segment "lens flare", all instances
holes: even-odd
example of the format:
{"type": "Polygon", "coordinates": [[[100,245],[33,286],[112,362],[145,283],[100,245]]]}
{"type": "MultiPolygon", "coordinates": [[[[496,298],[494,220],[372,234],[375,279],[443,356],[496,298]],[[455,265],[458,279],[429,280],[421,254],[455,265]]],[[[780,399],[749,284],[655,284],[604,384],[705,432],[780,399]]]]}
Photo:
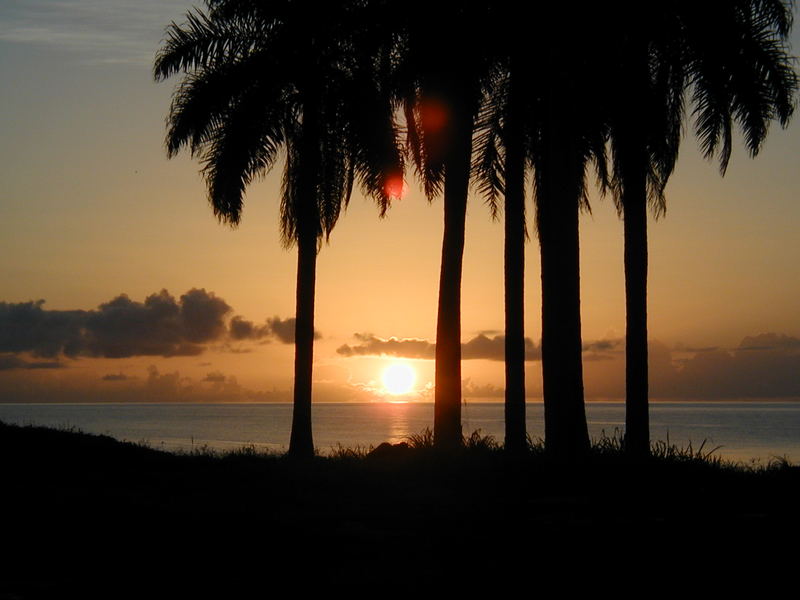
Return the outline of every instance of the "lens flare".
{"type": "Polygon", "coordinates": [[[392,175],[387,177],[384,184],[384,192],[387,197],[391,199],[402,199],[406,192],[407,186],[402,176],[403,175],[392,175]]]}
{"type": "Polygon", "coordinates": [[[429,99],[423,102],[420,107],[420,113],[421,123],[424,130],[430,133],[436,133],[442,130],[447,123],[449,117],[447,107],[442,103],[438,101],[429,99]]]}

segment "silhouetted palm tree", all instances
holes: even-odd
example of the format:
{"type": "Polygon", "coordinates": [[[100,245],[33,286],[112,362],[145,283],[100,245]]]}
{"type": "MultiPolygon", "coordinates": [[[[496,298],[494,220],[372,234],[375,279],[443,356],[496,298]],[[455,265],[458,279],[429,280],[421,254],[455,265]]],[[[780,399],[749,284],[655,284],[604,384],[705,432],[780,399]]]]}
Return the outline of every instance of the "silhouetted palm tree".
{"type": "Polygon", "coordinates": [[[582,1],[577,6],[573,3],[547,5],[530,34],[531,50],[538,58],[535,76],[541,82],[534,106],[538,114],[536,135],[531,144],[536,204],[536,223],[540,249],[542,297],[542,369],[545,418],[545,442],[548,453],[560,460],[578,459],[588,450],[589,442],[584,402],[580,302],[579,212],[582,207],[588,209],[586,186],[586,169],[592,159],[604,179],[606,126],[596,95],[602,93],[604,82],[604,62],[597,50],[606,42],[604,35],[596,25],[606,6],[582,1]],[[569,23],[569,37],[565,40],[562,23],[569,23]]]}
{"type": "Polygon", "coordinates": [[[536,60],[527,51],[527,21],[522,13],[522,5],[512,2],[495,3],[494,23],[486,28],[503,33],[493,44],[493,51],[496,56],[493,75],[488,84],[478,123],[473,171],[480,190],[489,204],[494,218],[499,218],[501,195],[504,224],[505,404],[505,449],[514,452],[527,448],[526,415],[524,304],[525,243],[527,236],[525,200],[526,172],[530,165],[531,131],[536,128],[535,121],[538,116],[531,105],[536,83],[531,75],[531,60],[536,60]]]}
{"type": "Polygon", "coordinates": [[[679,34],[681,21],[671,5],[642,3],[610,8],[606,14],[609,37],[609,87],[604,99],[608,107],[609,140],[613,158],[613,169],[610,185],[618,210],[624,221],[624,253],[626,300],[626,417],[625,440],[627,450],[633,454],[644,455],[649,451],[647,320],[647,213],[648,201],[657,216],[663,214],[665,207],[664,189],[677,161],[684,110],[685,68],[679,34]]]}
{"type": "Polygon", "coordinates": [[[766,137],[771,120],[777,120],[784,128],[792,117],[798,85],[797,75],[793,68],[793,58],[788,53],[787,41],[793,22],[793,2],[785,0],[711,0],[683,10],[683,20],[687,62],[696,133],[706,158],[710,158],[718,152],[722,175],[726,171],[732,151],[733,128],[738,124],[749,152],[753,157],[758,153],[766,137]]]}
{"type": "Polygon", "coordinates": [[[610,108],[610,136],[614,159],[612,187],[625,226],[626,334],[626,449],[639,457],[649,452],[647,329],[647,198],[658,216],[665,210],[664,189],[678,155],[686,84],[692,85],[697,134],[707,158],[719,150],[721,170],[724,174],[732,149],[732,132],[734,120],[741,128],[751,155],[756,155],[767,133],[769,122],[775,118],[785,127],[791,115],[797,83],[785,43],[791,26],[791,4],[778,0],[720,0],[711,2],[673,5],[643,4],[620,13],[608,12],[618,30],[611,38],[616,40],[610,108]]]}
{"type": "Polygon", "coordinates": [[[525,447],[524,308],[525,172],[533,165],[537,224],[542,264],[542,360],[545,409],[545,439],[549,453],[567,460],[584,454],[589,444],[583,400],[580,322],[578,212],[582,205],[587,209],[585,171],[590,158],[595,160],[601,178],[605,178],[605,125],[596,98],[602,63],[596,59],[592,44],[598,42],[595,9],[589,3],[566,7],[539,6],[535,23],[525,18],[524,8],[512,2],[499,3],[497,14],[504,36],[497,40],[497,73],[482,115],[475,168],[482,190],[493,207],[502,193],[504,197],[505,227],[506,397],[506,446],[510,449],[525,447]],[[560,28],[565,19],[570,23],[571,35],[565,39],[560,28]]]}
{"type": "Polygon", "coordinates": [[[322,239],[328,237],[350,196],[354,179],[386,209],[388,203],[387,182],[402,173],[402,162],[394,126],[392,106],[380,86],[381,40],[369,24],[371,19],[363,2],[331,1],[313,6],[294,0],[275,0],[269,3],[246,0],[207,0],[208,12],[189,12],[186,24],[169,26],[166,42],[156,58],[155,79],[185,73],[175,93],[168,118],[167,151],[171,157],[185,146],[203,162],[210,202],[218,219],[235,226],[240,222],[244,191],[253,179],[266,173],[285,155],[281,202],[281,233],[285,247],[298,247],[296,314],[294,408],[289,454],[310,457],[314,451],[311,424],[311,404],[316,256],[322,239]]]}
{"type": "Polygon", "coordinates": [[[469,189],[473,131],[490,62],[484,48],[475,41],[485,25],[488,3],[434,2],[404,2],[399,15],[407,15],[407,20],[399,23],[402,33],[398,53],[400,61],[396,82],[399,96],[404,100],[410,148],[427,196],[431,199],[444,192],[444,225],[437,319],[435,381],[434,436],[436,447],[451,448],[461,444],[461,286],[467,198],[469,189]]]}

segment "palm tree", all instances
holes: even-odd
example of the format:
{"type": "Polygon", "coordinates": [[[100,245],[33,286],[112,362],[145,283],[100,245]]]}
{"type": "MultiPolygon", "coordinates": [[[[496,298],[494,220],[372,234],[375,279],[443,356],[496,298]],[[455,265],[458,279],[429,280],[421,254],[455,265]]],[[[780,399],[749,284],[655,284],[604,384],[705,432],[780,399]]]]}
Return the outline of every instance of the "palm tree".
{"type": "Polygon", "coordinates": [[[531,145],[536,205],[536,224],[540,248],[542,299],[542,369],[545,418],[545,442],[548,453],[559,460],[577,460],[588,451],[589,441],[584,402],[580,305],[579,210],[589,208],[586,189],[586,167],[593,159],[600,177],[604,180],[606,125],[595,97],[603,87],[603,62],[597,50],[606,41],[596,25],[605,7],[587,1],[578,7],[571,5],[549,5],[530,37],[534,40],[531,51],[539,57],[534,75],[541,82],[534,106],[538,114],[536,133],[531,145]],[[565,41],[561,27],[563,23],[570,23],[570,38],[565,41]]]}
{"type": "Polygon", "coordinates": [[[506,447],[512,450],[525,447],[524,310],[525,172],[533,166],[537,229],[542,263],[542,360],[544,388],[546,445],[550,454],[563,459],[577,458],[587,450],[589,442],[584,408],[581,357],[578,218],[580,207],[587,208],[585,172],[588,161],[594,160],[601,178],[605,180],[605,124],[591,93],[598,82],[600,62],[593,62],[592,44],[597,41],[595,10],[590,3],[567,9],[556,6],[541,7],[533,26],[515,3],[500,3],[498,28],[505,34],[499,41],[497,69],[489,98],[483,109],[474,168],[482,190],[495,211],[500,193],[504,196],[505,230],[506,397],[506,447]],[[563,39],[560,26],[567,21],[575,34],[563,39]]]}
{"type": "Polygon", "coordinates": [[[449,1],[439,3],[419,2],[405,3],[398,13],[408,15],[408,20],[400,25],[402,35],[398,51],[400,62],[395,86],[405,105],[409,145],[427,196],[431,199],[443,192],[444,198],[444,225],[437,319],[435,383],[434,438],[437,448],[452,448],[461,444],[461,285],[467,199],[469,189],[473,131],[488,67],[488,58],[483,48],[474,41],[483,28],[489,8],[487,3],[469,4],[449,1]]]}
{"type": "Polygon", "coordinates": [[[527,238],[525,200],[526,172],[530,165],[530,135],[537,117],[530,104],[534,92],[532,78],[525,73],[530,57],[525,50],[527,38],[523,29],[527,24],[516,3],[497,2],[496,23],[489,27],[503,32],[502,37],[494,42],[496,56],[493,75],[489,80],[476,129],[478,133],[473,164],[474,175],[495,219],[499,216],[501,195],[504,223],[505,405],[505,450],[518,453],[527,447],[526,416],[524,305],[525,242],[527,238]]]}
{"type": "Polygon", "coordinates": [[[660,5],[641,4],[607,12],[610,45],[609,92],[605,97],[608,107],[609,138],[613,159],[613,171],[610,183],[618,211],[624,221],[624,254],[626,297],[626,413],[625,446],[631,454],[642,456],[649,452],[647,317],[647,208],[649,203],[657,217],[664,213],[665,207],[664,189],[677,160],[684,109],[685,72],[678,35],[679,21],[673,11],[660,5]]]}
{"type": "Polygon", "coordinates": [[[677,159],[684,105],[684,91],[688,83],[693,87],[697,133],[707,158],[719,150],[721,171],[725,173],[732,149],[732,131],[734,120],[741,128],[751,155],[757,154],[773,118],[785,127],[792,113],[797,83],[785,43],[791,26],[791,4],[780,0],[741,0],[673,6],[643,5],[632,12],[626,5],[624,14],[611,14],[613,23],[623,26],[610,38],[618,40],[610,107],[610,136],[614,159],[612,186],[619,211],[624,218],[626,297],[626,449],[638,457],[649,453],[649,435],[647,357],[647,198],[659,216],[665,210],[664,189],[677,159]]]}
{"type": "Polygon", "coordinates": [[[755,157],[766,138],[770,122],[776,120],[785,128],[793,113],[798,84],[787,42],[793,21],[793,2],[786,0],[713,0],[698,6],[699,10],[685,9],[683,14],[684,40],[687,50],[687,65],[696,119],[695,130],[707,159],[719,152],[721,174],[725,173],[731,156],[734,123],[739,126],[750,155],[755,157]]]}
{"type": "Polygon", "coordinates": [[[314,454],[311,411],[316,256],[323,238],[327,239],[349,197],[355,178],[385,211],[389,202],[387,182],[402,172],[402,159],[394,126],[392,105],[379,84],[381,57],[380,36],[370,29],[364,3],[342,0],[323,3],[310,12],[306,4],[295,0],[276,0],[269,3],[240,0],[207,0],[208,12],[189,12],[185,25],[172,24],[167,30],[167,39],[156,60],[154,72],[157,81],[184,72],[170,107],[166,145],[170,157],[186,146],[202,163],[213,213],[223,222],[235,226],[240,222],[245,189],[253,179],[270,171],[282,153],[285,157],[281,197],[281,234],[285,247],[298,246],[296,309],[294,405],[289,455],[308,458],[314,454]]]}
{"type": "Polygon", "coordinates": [[[519,65],[520,59],[517,52],[510,56],[503,127],[504,165],[504,280],[505,328],[505,448],[513,453],[527,449],[526,412],[524,311],[525,243],[527,236],[525,203],[526,139],[525,106],[528,99],[526,83],[519,65]]]}

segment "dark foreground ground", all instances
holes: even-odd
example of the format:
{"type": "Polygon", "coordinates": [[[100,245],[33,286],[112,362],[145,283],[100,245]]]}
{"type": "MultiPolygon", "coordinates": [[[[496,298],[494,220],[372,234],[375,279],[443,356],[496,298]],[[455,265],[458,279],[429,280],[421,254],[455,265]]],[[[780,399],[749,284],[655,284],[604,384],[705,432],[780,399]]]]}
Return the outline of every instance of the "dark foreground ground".
{"type": "Polygon", "coordinates": [[[758,591],[760,597],[795,597],[800,566],[800,468],[782,464],[757,471],[736,469],[666,450],[646,464],[629,464],[611,444],[597,450],[583,466],[566,468],[551,464],[536,452],[515,460],[479,441],[459,456],[439,457],[425,446],[370,456],[354,453],[302,463],[244,452],[219,458],[211,455],[177,456],[95,435],[0,424],[0,545],[0,598],[106,598],[397,597],[438,595],[551,597],[581,590],[604,597],[718,596],[723,590],[758,591]],[[777,591],[784,582],[792,584],[787,594],[777,591]]]}

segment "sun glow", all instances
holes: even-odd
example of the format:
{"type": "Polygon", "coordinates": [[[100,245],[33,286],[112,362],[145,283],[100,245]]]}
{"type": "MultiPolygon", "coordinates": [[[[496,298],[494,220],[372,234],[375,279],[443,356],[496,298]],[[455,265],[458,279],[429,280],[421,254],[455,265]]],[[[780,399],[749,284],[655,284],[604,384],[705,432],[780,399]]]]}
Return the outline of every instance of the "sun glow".
{"type": "Polygon", "coordinates": [[[409,393],[413,388],[416,381],[416,374],[413,368],[409,365],[405,363],[393,363],[384,370],[382,376],[382,382],[385,389],[390,395],[401,395],[409,393]]]}

